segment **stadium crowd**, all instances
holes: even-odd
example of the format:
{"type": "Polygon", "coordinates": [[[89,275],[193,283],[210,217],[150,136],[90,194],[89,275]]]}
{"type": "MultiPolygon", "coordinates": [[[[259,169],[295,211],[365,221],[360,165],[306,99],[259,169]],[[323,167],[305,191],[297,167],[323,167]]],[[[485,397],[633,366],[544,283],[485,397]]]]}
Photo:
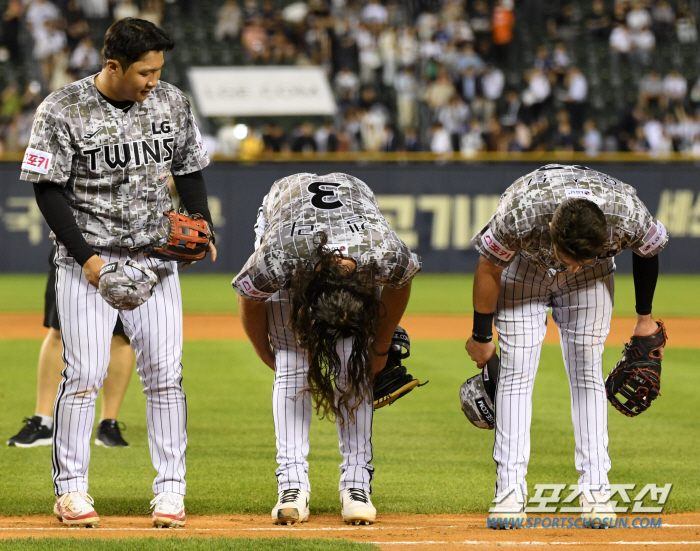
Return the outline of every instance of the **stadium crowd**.
{"type": "MultiPolygon", "coordinates": [[[[687,67],[660,65],[656,51],[669,45],[697,44],[696,2],[660,0],[595,0],[591,2],[490,0],[314,0],[291,2],[267,0],[206,0],[217,8],[208,24],[215,43],[240,48],[242,63],[254,65],[318,65],[325,69],[337,100],[338,114],[331,120],[249,121],[211,120],[207,142],[216,152],[254,158],[264,152],[379,151],[431,151],[438,154],[458,152],[468,155],[483,151],[584,151],[593,156],[601,151],[682,152],[700,156],[700,80],[687,82],[687,67]],[[638,91],[624,109],[592,100],[588,64],[570,48],[576,41],[594,47],[605,45],[606,56],[597,64],[632,67],[638,91]],[[540,32],[532,21],[544,21],[540,32]]],[[[0,133],[2,151],[22,151],[26,144],[35,107],[48,92],[100,70],[101,55],[93,41],[115,19],[134,15],[161,24],[166,31],[176,22],[169,12],[185,17],[206,3],[188,0],[9,0],[3,17],[1,59],[7,84],[1,94],[0,133]],[[20,70],[31,58],[35,71],[20,70]]]]}

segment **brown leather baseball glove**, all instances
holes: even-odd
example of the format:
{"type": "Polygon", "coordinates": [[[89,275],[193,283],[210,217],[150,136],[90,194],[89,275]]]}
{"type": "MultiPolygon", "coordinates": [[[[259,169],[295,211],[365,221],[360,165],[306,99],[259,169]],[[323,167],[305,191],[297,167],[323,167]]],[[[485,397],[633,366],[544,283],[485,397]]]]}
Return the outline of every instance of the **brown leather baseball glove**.
{"type": "Polygon", "coordinates": [[[146,251],[149,256],[161,259],[182,262],[191,262],[202,259],[206,256],[209,244],[212,238],[212,232],[207,222],[198,213],[189,216],[173,211],[163,212],[168,218],[170,226],[168,241],[160,246],[149,246],[146,251]]]}
{"type": "Polygon", "coordinates": [[[615,367],[608,376],[605,383],[607,398],[617,410],[629,417],[633,417],[643,412],[650,407],[652,401],[660,395],[661,352],[667,341],[666,331],[662,320],[657,320],[658,330],[650,336],[633,336],[625,346],[622,357],[615,367]],[[618,395],[627,400],[623,404],[618,395]]]}

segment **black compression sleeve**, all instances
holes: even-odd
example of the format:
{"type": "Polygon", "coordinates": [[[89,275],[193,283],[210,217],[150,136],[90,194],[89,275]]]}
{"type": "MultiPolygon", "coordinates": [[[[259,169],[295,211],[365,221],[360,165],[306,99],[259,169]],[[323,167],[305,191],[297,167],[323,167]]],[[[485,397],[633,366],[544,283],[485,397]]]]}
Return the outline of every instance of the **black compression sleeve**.
{"type": "Polygon", "coordinates": [[[206,187],[204,179],[201,171],[198,171],[184,175],[173,176],[176,188],[181,201],[189,214],[200,214],[207,222],[213,232],[213,227],[212,220],[208,205],[206,187]]]}
{"type": "Polygon", "coordinates": [[[633,253],[633,277],[635,290],[636,310],[637,314],[642,315],[647,315],[651,314],[652,308],[652,303],[659,272],[659,262],[658,255],[649,258],[639,256],[633,253]]]}
{"type": "Polygon", "coordinates": [[[96,254],[92,248],[86,241],[76,222],[67,200],[64,195],[60,186],[52,183],[34,183],[34,190],[37,203],[49,226],[56,236],[57,240],[61,242],[67,249],[70,255],[82,266],[88,259],[96,254]]]}

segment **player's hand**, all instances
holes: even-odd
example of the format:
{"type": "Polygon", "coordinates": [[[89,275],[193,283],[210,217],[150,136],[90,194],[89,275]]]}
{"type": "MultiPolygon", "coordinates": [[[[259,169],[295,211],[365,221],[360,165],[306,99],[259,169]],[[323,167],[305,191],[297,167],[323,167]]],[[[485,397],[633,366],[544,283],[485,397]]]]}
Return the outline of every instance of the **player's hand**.
{"type": "MultiPolygon", "coordinates": [[[[211,241],[208,246],[209,251],[211,256],[211,261],[215,263],[217,256],[217,251],[215,246],[211,241]]],[[[192,262],[188,262],[180,263],[180,265],[179,270],[183,270],[186,267],[192,265],[196,263],[196,261],[190,261],[192,262]]]]}
{"type": "MultiPolygon", "coordinates": [[[[637,321],[634,328],[632,336],[649,336],[653,334],[658,330],[658,326],[656,322],[651,315],[637,315],[637,321]]],[[[663,357],[663,349],[661,347],[660,352],[661,357],[663,357]]]]}
{"type": "Polygon", "coordinates": [[[477,365],[479,369],[483,368],[489,360],[493,357],[496,352],[496,346],[494,342],[482,343],[476,341],[470,337],[465,345],[465,349],[471,358],[477,365]]]}
{"type": "Polygon", "coordinates": [[[89,258],[82,268],[85,276],[89,283],[95,287],[99,287],[99,277],[101,269],[105,262],[102,258],[97,255],[93,255],[93,256],[89,258]]]}

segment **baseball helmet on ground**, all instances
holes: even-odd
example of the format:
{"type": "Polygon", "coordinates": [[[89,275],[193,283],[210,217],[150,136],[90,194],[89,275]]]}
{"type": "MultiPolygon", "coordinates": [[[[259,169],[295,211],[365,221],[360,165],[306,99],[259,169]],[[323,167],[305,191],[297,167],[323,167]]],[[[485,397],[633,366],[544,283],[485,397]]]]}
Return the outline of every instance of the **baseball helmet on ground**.
{"type": "Polygon", "coordinates": [[[466,381],[460,388],[460,397],[462,410],[470,422],[476,427],[491,430],[495,428],[495,403],[496,385],[499,368],[499,355],[494,355],[480,372],[466,381]]]}
{"type": "Polygon", "coordinates": [[[152,291],[158,280],[156,274],[148,268],[130,259],[122,259],[118,261],[105,263],[100,271],[99,284],[99,292],[106,302],[115,309],[124,310],[132,310],[144,303],[151,297],[152,291]]]}

